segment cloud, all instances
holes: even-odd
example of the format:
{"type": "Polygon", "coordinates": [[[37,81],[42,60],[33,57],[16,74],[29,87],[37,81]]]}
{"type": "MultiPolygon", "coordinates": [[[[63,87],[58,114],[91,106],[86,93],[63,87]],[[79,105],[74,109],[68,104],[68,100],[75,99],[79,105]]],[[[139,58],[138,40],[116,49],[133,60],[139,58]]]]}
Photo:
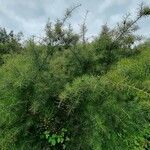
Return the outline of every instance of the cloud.
{"type": "MultiPolygon", "coordinates": [[[[24,1],[20,0],[0,0],[0,26],[5,27],[11,30],[11,29],[17,32],[19,31],[23,31],[26,36],[36,35],[40,35],[43,34],[44,26],[49,16],[52,21],[56,20],[57,17],[61,18],[63,16],[64,12],[65,9],[68,8],[73,5],[81,3],[82,7],[78,8],[75,12],[70,20],[71,21],[76,32],[79,32],[79,25],[82,23],[86,10],[89,10],[89,12],[87,20],[88,32],[87,36],[96,35],[99,33],[101,25],[107,23],[112,27],[119,21],[125,13],[129,11],[133,13],[133,17],[134,17],[134,13],[140,0],[88,0],[90,1],[82,0],[75,0],[77,1],[71,0],[28,0],[24,1]]],[[[143,33],[141,34],[148,36],[148,30],[150,30],[149,23],[150,25],[150,20],[143,20],[138,24],[141,26],[141,30],[139,30],[139,33],[143,33]]],[[[150,2],[146,0],[143,1],[150,6],[150,2]]]]}

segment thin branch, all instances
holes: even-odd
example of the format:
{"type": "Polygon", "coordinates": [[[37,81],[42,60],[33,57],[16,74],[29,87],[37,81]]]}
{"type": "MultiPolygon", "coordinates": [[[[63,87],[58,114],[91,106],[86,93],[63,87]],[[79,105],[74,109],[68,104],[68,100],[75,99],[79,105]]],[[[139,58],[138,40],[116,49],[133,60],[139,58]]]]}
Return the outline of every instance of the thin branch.
{"type": "MultiPolygon", "coordinates": [[[[62,27],[66,21],[70,16],[72,14],[73,11],[82,5],[81,4],[77,5],[71,9],[69,10],[67,10],[65,17],[62,19],[62,24],[61,24],[62,27]]],[[[47,60],[50,54],[48,51],[48,48],[47,48],[47,54],[46,57],[44,58],[42,65],[40,66],[40,68],[37,70],[40,71],[43,67],[47,60]]],[[[56,47],[59,46],[59,43],[56,44],[55,46],[51,47],[53,52],[56,47]]],[[[37,74],[35,74],[35,76],[33,77],[35,79],[37,77],[37,74]]],[[[77,59],[77,56],[75,55],[77,59]]],[[[79,59],[78,59],[79,62],[79,59]]],[[[75,53],[74,53],[75,54],[75,53]]]]}
{"type": "Polygon", "coordinates": [[[66,21],[71,15],[74,10],[81,6],[81,4],[79,4],[75,6],[69,10],[68,8],[66,11],[65,17],[62,19],[62,27],[66,21]]]}
{"type": "Polygon", "coordinates": [[[133,85],[130,85],[126,83],[127,84],[122,83],[118,83],[111,80],[107,78],[109,83],[110,83],[116,86],[119,85],[123,86],[124,87],[128,87],[128,88],[136,91],[140,93],[142,93],[147,96],[150,97],[150,93],[142,89],[138,88],[133,85]]]}
{"type": "MultiPolygon", "coordinates": [[[[139,14],[135,20],[128,26],[127,27],[127,28],[122,31],[119,36],[115,39],[111,45],[111,46],[116,42],[121,39],[126,32],[135,24],[143,17],[143,14],[142,14],[144,6],[143,7],[143,3],[141,3],[139,11],[139,14]]],[[[129,15],[125,18],[125,22],[128,16],[129,18],[129,15]]]]}
{"type": "Polygon", "coordinates": [[[87,10],[84,17],[83,22],[81,25],[81,35],[83,44],[87,43],[86,42],[85,37],[85,35],[87,31],[86,24],[87,16],[89,12],[88,10],[87,10]]]}

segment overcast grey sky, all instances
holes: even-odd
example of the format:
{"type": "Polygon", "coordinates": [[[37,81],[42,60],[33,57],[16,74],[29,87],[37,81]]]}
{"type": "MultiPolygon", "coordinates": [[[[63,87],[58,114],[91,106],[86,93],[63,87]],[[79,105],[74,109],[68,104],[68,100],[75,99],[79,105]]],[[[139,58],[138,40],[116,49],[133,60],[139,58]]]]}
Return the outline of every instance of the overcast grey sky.
{"type": "MultiPolygon", "coordinates": [[[[73,14],[72,18],[69,20],[72,24],[74,28],[78,33],[79,29],[79,25],[82,23],[86,10],[90,11],[89,12],[87,20],[88,32],[88,36],[95,35],[99,33],[101,25],[107,23],[111,27],[115,26],[117,22],[121,20],[124,15],[129,12],[133,13],[137,11],[138,4],[142,2],[150,6],[150,0],[0,0],[0,26],[8,29],[9,30],[13,30],[16,32],[22,31],[26,36],[36,35],[38,36],[42,35],[44,31],[44,27],[47,20],[49,18],[54,21],[58,17],[63,16],[65,10],[71,6],[77,4],[82,4],[82,6],[76,10],[73,14]]],[[[146,18],[139,21],[139,25],[141,29],[137,32],[150,38],[150,18],[146,18]]]]}

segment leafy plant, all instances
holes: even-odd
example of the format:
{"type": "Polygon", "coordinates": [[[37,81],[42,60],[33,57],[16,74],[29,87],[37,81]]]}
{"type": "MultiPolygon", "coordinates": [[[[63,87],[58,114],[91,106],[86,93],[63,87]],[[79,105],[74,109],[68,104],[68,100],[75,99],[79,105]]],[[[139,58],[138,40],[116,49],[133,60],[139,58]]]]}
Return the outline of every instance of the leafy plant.
{"type": "Polygon", "coordinates": [[[54,147],[58,145],[61,145],[62,149],[66,149],[66,144],[65,143],[70,140],[68,136],[66,136],[67,132],[67,129],[63,128],[62,128],[61,132],[59,134],[55,133],[56,134],[52,133],[54,134],[50,133],[52,132],[46,131],[41,135],[41,139],[46,139],[50,145],[50,146],[54,147]]]}

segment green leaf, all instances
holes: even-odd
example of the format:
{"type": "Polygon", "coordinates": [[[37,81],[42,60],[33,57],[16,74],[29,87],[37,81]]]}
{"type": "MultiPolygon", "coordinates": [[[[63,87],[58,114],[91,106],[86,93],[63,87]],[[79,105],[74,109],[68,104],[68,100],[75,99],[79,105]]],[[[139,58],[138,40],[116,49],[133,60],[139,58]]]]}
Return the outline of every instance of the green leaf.
{"type": "Polygon", "coordinates": [[[47,140],[49,138],[49,134],[47,134],[45,136],[47,140]]]}
{"type": "Polygon", "coordinates": [[[56,138],[57,136],[58,135],[54,134],[53,133],[52,138],[56,138]]]}
{"type": "Polygon", "coordinates": [[[52,146],[55,146],[56,145],[56,141],[57,140],[53,139],[51,141],[52,146]]]}
{"type": "Polygon", "coordinates": [[[61,137],[58,137],[57,142],[60,143],[61,141],[61,137]]]}

